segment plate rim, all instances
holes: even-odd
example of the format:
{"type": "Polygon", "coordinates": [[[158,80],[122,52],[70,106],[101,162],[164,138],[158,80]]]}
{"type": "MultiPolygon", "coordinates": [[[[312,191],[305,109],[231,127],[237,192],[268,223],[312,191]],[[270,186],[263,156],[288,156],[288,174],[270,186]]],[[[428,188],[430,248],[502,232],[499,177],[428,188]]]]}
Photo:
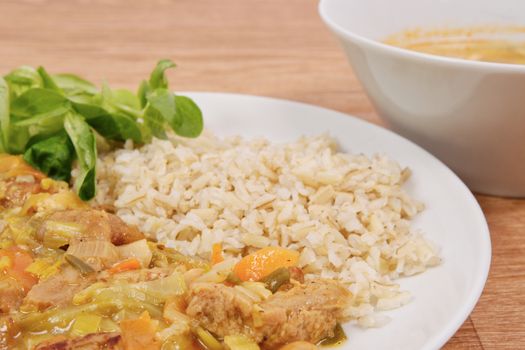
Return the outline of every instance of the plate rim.
{"type": "MultiPolygon", "coordinates": [[[[422,153],[445,171],[447,176],[462,190],[461,196],[470,203],[472,211],[478,218],[477,222],[480,226],[481,232],[478,232],[484,250],[482,254],[483,260],[479,262],[480,272],[476,277],[473,283],[473,288],[469,291],[466,303],[456,311],[442,330],[431,336],[424,345],[423,349],[439,349],[451,339],[471,314],[478,302],[482,294],[489,275],[492,258],[492,245],[489,227],[485,216],[475,196],[460,178],[445,164],[439,159],[421,146],[385,127],[367,121],[351,114],[305,102],[276,97],[232,92],[208,91],[176,91],[191,98],[198,97],[214,97],[227,96],[231,98],[251,99],[266,103],[282,103],[294,105],[301,108],[308,108],[320,113],[329,113],[342,118],[347,118],[360,125],[373,131],[382,133],[398,142],[404,143],[422,153]]],[[[202,117],[206,122],[206,116],[202,117]]]]}

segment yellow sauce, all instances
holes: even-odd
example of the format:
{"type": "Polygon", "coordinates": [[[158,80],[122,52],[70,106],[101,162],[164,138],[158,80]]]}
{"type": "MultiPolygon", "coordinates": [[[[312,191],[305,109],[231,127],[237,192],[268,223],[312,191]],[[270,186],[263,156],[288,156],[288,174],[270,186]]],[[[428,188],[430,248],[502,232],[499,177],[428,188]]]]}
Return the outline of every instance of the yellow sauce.
{"type": "Polygon", "coordinates": [[[429,54],[480,61],[517,64],[525,64],[525,27],[486,27],[464,28],[433,30],[411,30],[390,36],[383,42],[390,45],[429,54]]]}

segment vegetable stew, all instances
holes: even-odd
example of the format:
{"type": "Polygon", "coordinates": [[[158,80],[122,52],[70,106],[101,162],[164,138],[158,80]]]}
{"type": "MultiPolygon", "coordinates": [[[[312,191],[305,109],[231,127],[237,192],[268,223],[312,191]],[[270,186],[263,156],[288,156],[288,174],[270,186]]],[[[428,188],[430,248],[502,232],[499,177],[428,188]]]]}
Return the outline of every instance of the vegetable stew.
{"type": "MultiPolygon", "coordinates": [[[[233,350],[272,349],[315,349],[319,341],[332,344],[345,337],[338,323],[344,321],[349,298],[349,291],[337,282],[319,279],[305,280],[298,263],[298,253],[279,247],[266,247],[238,260],[222,255],[220,243],[211,248],[209,261],[185,256],[146,237],[136,228],[125,223],[117,216],[86,204],[62,181],[53,180],[31,167],[18,156],[0,154],[0,349],[35,349],[40,350],[63,349],[186,349],[233,350]]],[[[71,120],[71,130],[66,126],[67,135],[76,134],[75,120],[71,120]]],[[[155,75],[152,79],[154,85],[163,86],[163,80],[155,75]]],[[[92,147],[91,141],[74,145],[83,149],[92,147]]],[[[88,166],[93,161],[86,159],[88,166]]]]}

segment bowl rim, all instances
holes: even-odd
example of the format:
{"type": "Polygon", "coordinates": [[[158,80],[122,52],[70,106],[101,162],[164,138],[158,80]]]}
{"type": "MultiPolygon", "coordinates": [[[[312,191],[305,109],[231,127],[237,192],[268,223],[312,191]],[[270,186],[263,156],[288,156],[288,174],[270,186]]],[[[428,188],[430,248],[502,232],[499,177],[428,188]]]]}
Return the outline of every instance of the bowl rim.
{"type": "Polygon", "coordinates": [[[329,12],[328,5],[333,0],[320,0],[318,6],[318,11],[320,16],[323,21],[335,34],[352,42],[358,43],[368,47],[370,49],[379,53],[394,55],[410,60],[422,63],[431,63],[444,66],[454,66],[458,68],[500,72],[525,73],[525,65],[519,64],[479,61],[443,56],[420,52],[398,47],[380,42],[355,33],[346,28],[338,23],[330,16],[329,12]]]}

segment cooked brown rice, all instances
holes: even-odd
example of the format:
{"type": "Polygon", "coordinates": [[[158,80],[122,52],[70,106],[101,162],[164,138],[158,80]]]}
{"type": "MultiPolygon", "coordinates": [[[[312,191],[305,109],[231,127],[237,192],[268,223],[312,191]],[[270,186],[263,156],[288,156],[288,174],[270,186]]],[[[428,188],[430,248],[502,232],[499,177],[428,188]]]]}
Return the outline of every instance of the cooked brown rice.
{"type": "Polygon", "coordinates": [[[410,172],[382,155],[368,156],[338,152],[334,140],[327,136],[303,137],[293,143],[277,144],[263,139],[245,140],[240,137],[218,138],[208,131],[196,139],[184,139],[171,136],[169,140],[156,140],[138,149],[128,142],[125,148],[101,156],[98,165],[98,192],[94,203],[115,206],[117,214],[127,223],[136,225],[146,234],[186,254],[209,258],[212,244],[221,242],[226,256],[236,257],[261,247],[277,245],[300,251],[300,265],[309,277],[318,276],[337,279],[346,284],[353,295],[354,303],[348,314],[362,326],[378,326],[385,320],[374,311],[396,308],[409,301],[411,295],[392,281],[398,277],[416,274],[440,262],[436,248],[410,226],[410,219],[423,209],[423,205],[408,195],[402,188],[410,172]]]}

